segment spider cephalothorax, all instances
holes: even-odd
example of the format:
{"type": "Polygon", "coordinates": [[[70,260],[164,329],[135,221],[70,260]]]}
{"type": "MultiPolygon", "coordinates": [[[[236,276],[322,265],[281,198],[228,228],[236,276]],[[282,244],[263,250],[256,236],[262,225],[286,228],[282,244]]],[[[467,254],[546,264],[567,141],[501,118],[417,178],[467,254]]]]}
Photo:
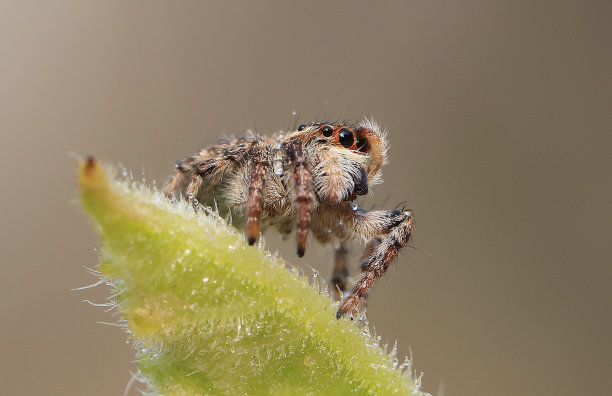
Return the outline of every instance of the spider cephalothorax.
{"type": "Polygon", "coordinates": [[[382,276],[391,262],[408,241],[412,232],[413,220],[411,213],[403,210],[381,211],[356,210],[352,202],[357,196],[367,194],[373,185],[381,182],[381,168],[386,162],[387,141],[378,124],[368,119],[356,125],[325,123],[302,124],[293,132],[272,137],[256,136],[223,140],[178,163],[175,171],[165,189],[167,197],[194,199],[205,205],[218,207],[221,213],[231,212],[235,225],[245,224],[249,244],[255,243],[262,229],[273,227],[283,234],[288,234],[296,227],[298,255],[303,257],[309,233],[321,243],[334,242],[337,247],[334,271],[332,281],[339,292],[345,292],[348,272],[344,242],[360,238],[369,241],[361,263],[362,272],[351,290],[344,295],[337,317],[362,304],[373,282],[382,276]]]}

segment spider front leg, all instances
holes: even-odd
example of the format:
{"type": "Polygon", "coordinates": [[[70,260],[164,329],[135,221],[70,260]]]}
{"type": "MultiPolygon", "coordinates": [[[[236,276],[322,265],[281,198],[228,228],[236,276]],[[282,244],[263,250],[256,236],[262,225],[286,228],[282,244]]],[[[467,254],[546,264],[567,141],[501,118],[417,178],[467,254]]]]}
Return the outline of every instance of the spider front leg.
{"type": "Polygon", "coordinates": [[[251,165],[248,192],[247,205],[247,237],[249,245],[253,245],[259,236],[260,230],[260,224],[263,207],[263,198],[265,183],[265,176],[266,170],[269,165],[269,161],[265,161],[267,157],[262,148],[254,148],[251,152],[251,165]]]}
{"type": "Polygon", "coordinates": [[[297,212],[297,253],[300,258],[304,255],[311,218],[312,212],[315,206],[315,196],[312,184],[312,177],[303,151],[302,142],[298,140],[292,140],[283,144],[283,149],[289,159],[291,166],[291,174],[290,183],[292,186],[295,202],[295,208],[297,212]]]}
{"type": "Polygon", "coordinates": [[[361,273],[352,289],[345,295],[341,303],[336,316],[338,319],[343,315],[364,301],[374,282],[383,276],[391,262],[395,259],[399,252],[408,242],[411,236],[414,222],[412,214],[408,211],[388,211],[357,212],[354,219],[354,225],[359,234],[373,239],[368,245],[361,263],[361,273]]]}

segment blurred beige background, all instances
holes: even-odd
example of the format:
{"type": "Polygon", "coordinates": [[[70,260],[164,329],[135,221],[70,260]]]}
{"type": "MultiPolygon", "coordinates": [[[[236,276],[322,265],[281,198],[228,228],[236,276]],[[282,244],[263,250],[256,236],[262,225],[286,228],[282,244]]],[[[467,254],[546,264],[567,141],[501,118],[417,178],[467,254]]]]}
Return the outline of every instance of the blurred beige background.
{"type": "MultiPolygon", "coordinates": [[[[117,318],[80,300],[103,302],[110,292],[105,286],[73,293],[69,290],[96,281],[82,266],[95,267],[97,241],[78,205],[73,154],[93,154],[109,163],[122,163],[139,177],[164,183],[176,160],[225,133],[243,133],[248,127],[270,134],[299,120],[374,117],[387,127],[392,145],[385,180],[368,202],[391,207],[405,200],[418,220],[412,249],[407,249],[371,295],[368,315],[385,340],[399,339],[400,354],[414,353],[416,369],[424,371],[424,391],[449,395],[609,395],[612,388],[612,159],[612,7],[609,2],[509,1],[300,2],[116,1],[5,1],[0,2],[0,122],[2,171],[0,380],[3,395],[121,395],[136,365],[124,331],[95,323],[117,318]]],[[[311,247],[299,261],[291,244],[271,240],[290,261],[311,265],[328,274],[331,255],[311,247]]]]}

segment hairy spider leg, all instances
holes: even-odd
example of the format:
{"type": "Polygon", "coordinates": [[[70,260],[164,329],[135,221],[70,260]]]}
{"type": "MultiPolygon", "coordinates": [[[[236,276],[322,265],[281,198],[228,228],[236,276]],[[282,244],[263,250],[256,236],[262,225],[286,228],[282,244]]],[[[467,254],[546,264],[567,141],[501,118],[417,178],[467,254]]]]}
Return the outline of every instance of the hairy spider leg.
{"type": "Polygon", "coordinates": [[[268,161],[265,160],[266,157],[263,148],[254,148],[251,152],[251,165],[248,192],[247,209],[247,237],[249,245],[253,245],[259,236],[260,230],[260,224],[263,207],[263,197],[265,185],[265,177],[266,169],[270,166],[268,161]]]}
{"type": "Polygon", "coordinates": [[[299,257],[303,256],[305,251],[312,211],[313,211],[315,200],[312,182],[312,176],[310,172],[304,155],[301,141],[295,139],[284,144],[284,149],[291,164],[292,180],[293,186],[295,190],[295,204],[297,211],[297,253],[299,257]]]}
{"type": "Polygon", "coordinates": [[[222,177],[227,172],[235,165],[244,158],[255,142],[242,138],[236,138],[236,139],[224,141],[203,150],[176,164],[176,168],[165,188],[165,195],[170,198],[173,194],[178,198],[182,197],[187,200],[197,199],[197,196],[204,183],[209,186],[216,184],[222,177]]]}
{"type": "Polygon", "coordinates": [[[408,242],[412,233],[414,222],[412,214],[408,211],[376,211],[356,214],[356,227],[369,231],[363,234],[374,233],[378,228],[379,234],[379,242],[367,247],[361,265],[362,271],[353,287],[344,297],[341,303],[336,316],[339,318],[365,300],[368,292],[376,280],[383,276],[391,262],[395,259],[399,252],[408,242]],[[368,249],[372,251],[367,254],[368,249]]]}

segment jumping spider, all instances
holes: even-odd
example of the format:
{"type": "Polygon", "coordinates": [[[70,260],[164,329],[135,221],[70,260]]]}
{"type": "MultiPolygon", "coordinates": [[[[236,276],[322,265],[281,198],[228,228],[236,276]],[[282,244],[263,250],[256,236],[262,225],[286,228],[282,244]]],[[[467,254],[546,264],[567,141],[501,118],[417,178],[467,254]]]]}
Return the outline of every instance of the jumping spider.
{"type": "Polygon", "coordinates": [[[283,235],[289,234],[297,223],[297,255],[304,256],[309,230],[320,243],[335,243],[336,247],[332,281],[339,294],[344,293],[336,318],[362,305],[373,283],[384,274],[390,264],[409,240],[413,227],[413,215],[407,210],[373,211],[358,210],[353,203],[356,197],[368,193],[371,186],[382,182],[380,169],[387,161],[386,153],[388,146],[385,135],[378,124],[367,119],[356,125],[329,123],[313,123],[300,125],[295,132],[274,137],[254,136],[223,140],[178,163],[165,189],[166,196],[196,200],[205,206],[218,206],[221,213],[231,211],[235,226],[246,224],[248,244],[253,245],[259,236],[261,228],[274,227],[283,235]],[[348,275],[346,241],[362,238],[368,241],[361,263],[361,273],[350,291],[345,293],[348,275]]]}

